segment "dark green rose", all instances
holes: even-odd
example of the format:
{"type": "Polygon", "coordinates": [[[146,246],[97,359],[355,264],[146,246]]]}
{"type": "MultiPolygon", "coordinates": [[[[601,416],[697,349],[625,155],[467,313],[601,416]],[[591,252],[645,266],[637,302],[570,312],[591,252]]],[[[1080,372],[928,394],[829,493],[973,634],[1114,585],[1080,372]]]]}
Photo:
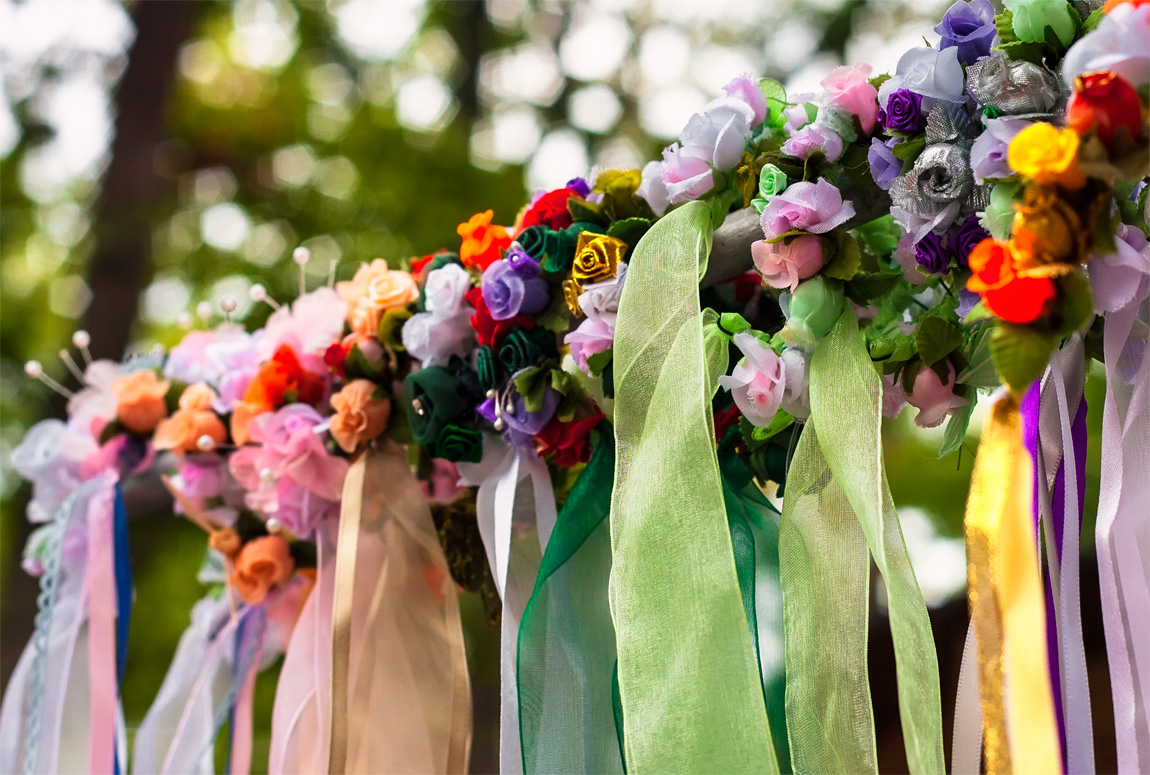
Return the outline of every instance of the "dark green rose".
{"type": "Polygon", "coordinates": [[[516,238],[523,250],[538,261],[544,271],[556,273],[565,271],[573,258],[577,236],[570,234],[568,230],[554,231],[543,225],[536,225],[525,230],[516,238]]]}
{"type": "Polygon", "coordinates": [[[410,373],[405,380],[405,406],[414,439],[417,443],[427,446],[436,441],[445,426],[460,421],[472,408],[465,385],[444,367],[432,366],[410,373]]]}
{"type": "Polygon", "coordinates": [[[507,335],[499,351],[499,359],[509,373],[513,374],[526,367],[535,365],[548,358],[557,358],[558,354],[554,333],[540,326],[528,330],[516,325],[507,335]]]}
{"type": "Polygon", "coordinates": [[[482,456],[482,432],[450,424],[443,427],[434,444],[427,447],[428,451],[432,456],[456,463],[460,462],[479,463],[482,456]]]}
{"type": "Polygon", "coordinates": [[[496,388],[499,384],[500,370],[500,363],[494,351],[489,346],[481,346],[477,352],[477,358],[476,362],[479,381],[484,390],[496,388]]]}

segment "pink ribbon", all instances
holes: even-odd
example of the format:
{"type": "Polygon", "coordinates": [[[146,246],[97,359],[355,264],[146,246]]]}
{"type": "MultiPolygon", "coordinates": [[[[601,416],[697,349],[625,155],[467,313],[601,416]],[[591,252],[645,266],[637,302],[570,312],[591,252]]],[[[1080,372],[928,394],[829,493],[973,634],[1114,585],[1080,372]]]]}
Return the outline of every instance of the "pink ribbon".
{"type": "Polygon", "coordinates": [[[115,479],[111,479],[89,501],[87,513],[88,541],[88,569],[85,592],[88,602],[90,701],[89,747],[89,771],[94,774],[111,773],[115,766],[115,726],[118,706],[115,621],[117,611],[113,545],[114,494],[115,479]]]}

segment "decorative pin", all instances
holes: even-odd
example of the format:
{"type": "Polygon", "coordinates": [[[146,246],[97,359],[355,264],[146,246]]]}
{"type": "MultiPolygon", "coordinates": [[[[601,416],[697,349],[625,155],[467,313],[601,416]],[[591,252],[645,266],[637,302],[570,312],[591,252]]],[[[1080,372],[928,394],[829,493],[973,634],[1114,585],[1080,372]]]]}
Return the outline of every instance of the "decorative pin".
{"type": "Polygon", "coordinates": [[[412,407],[418,416],[423,416],[425,411],[422,402],[419,398],[412,399],[412,407]]]}
{"type": "Polygon", "coordinates": [[[265,525],[269,534],[276,535],[282,532],[283,528],[281,523],[276,517],[269,517],[266,521],[265,525]]]}
{"type": "Polygon", "coordinates": [[[59,356],[73,376],[78,380],[81,385],[85,384],[84,376],[78,365],[66,349],[63,349],[59,351],[59,356]]]}
{"type": "Polygon", "coordinates": [[[54,391],[68,399],[73,398],[75,394],[71,391],[44,373],[42,365],[39,361],[34,360],[30,360],[25,363],[24,370],[26,375],[31,378],[38,380],[54,391]]]}
{"type": "Polygon", "coordinates": [[[73,345],[79,349],[85,361],[86,365],[91,365],[92,359],[89,349],[91,339],[90,334],[85,330],[81,329],[74,332],[72,339],[73,345]]]}
{"type": "Polygon", "coordinates": [[[337,264],[338,266],[338,259],[333,258],[330,262],[327,283],[327,287],[334,288],[337,264]]]}
{"type": "Polygon", "coordinates": [[[299,284],[300,288],[299,293],[302,297],[306,292],[306,277],[305,268],[310,259],[310,251],[305,246],[299,246],[293,250],[292,258],[299,268],[299,284]]]}
{"type": "Polygon", "coordinates": [[[227,322],[231,323],[231,314],[236,310],[238,303],[235,297],[229,294],[225,294],[221,299],[219,304],[227,322]]]}
{"type": "Polygon", "coordinates": [[[264,302],[277,311],[282,306],[268,295],[265,287],[261,284],[253,284],[250,288],[248,293],[249,297],[255,303],[264,302]]]}

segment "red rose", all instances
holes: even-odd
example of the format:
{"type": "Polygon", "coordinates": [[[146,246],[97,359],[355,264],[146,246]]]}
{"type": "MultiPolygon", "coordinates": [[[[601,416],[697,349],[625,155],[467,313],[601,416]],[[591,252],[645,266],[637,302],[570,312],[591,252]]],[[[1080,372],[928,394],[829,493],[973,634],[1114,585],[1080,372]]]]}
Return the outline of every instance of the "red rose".
{"type": "Polygon", "coordinates": [[[1130,133],[1131,138],[1138,138],[1142,128],[1142,114],[1138,93],[1130,83],[1110,70],[1079,75],[1075,80],[1075,89],[1067,105],[1067,124],[1079,134],[1084,134],[1094,128],[1103,144],[1109,145],[1117,129],[1124,126],[1130,133]]]}
{"type": "Polygon", "coordinates": [[[470,324],[476,332],[478,345],[485,345],[497,350],[502,343],[504,338],[513,326],[518,325],[530,330],[535,324],[535,319],[523,316],[517,316],[503,320],[496,320],[492,317],[485,301],[482,296],[481,287],[477,286],[468,291],[464,297],[465,301],[475,308],[475,314],[470,317],[470,324]]]}
{"type": "Polygon", "coordinates": [[[731,405],[714,414],[714,422],[716,443],[720,443],[729,429],[737,423],[741,414],[737,405],[732,403],[731,405]]]}
{"type": "Polygon", "coordinates": [[[340,378],[344,376],[345,363],[348,356],[349,351],[345,349],[342,344],[337,342],[329,346],[325,351],[323,356],[323,360],[328,369],[340,378]]]}
{"type": "Polygon", "coordinates": [[[572,225],[573,220],[567,207],[568,199],[574,196],[578,196],[578,192],[569,188],[563,188],[549,192],[538,199],[524,215],[519,232],[536,225],[543,225],[552,230],[557,231],[565,229],[572,225]]]}
{"type": "Polygon", "coordinates": [[[417,281],[422,280],[422,275],[424,267],[438,254],[431,254],[418,258],[413,258],[410,262],[411,266],[410,273],[417,281]]]}
{"type": "Polygon", "coordinates": [[[556,418],[534,437],[540,447],[539,454],[543,456],[554,454],[554,462],[561,467],[572,467],[579,463],[586,463],[591,457],[589,434],[605,416],[599,414],[585,419],[561,422],[556,418]]]}
{"type": "Polygon", "coordinates": [[[986,308],[999,318],[1007,322],[1025,324],[1033,322],[1046,313],[1057,295],[1054,283],[1049,277],[1021,277],[1015,274],[1015,252],[1012,245],[988,238],[978,244],[970,254],[968,263],[973,274],[967,285],[968,289],[979,293],[986,308]]]}

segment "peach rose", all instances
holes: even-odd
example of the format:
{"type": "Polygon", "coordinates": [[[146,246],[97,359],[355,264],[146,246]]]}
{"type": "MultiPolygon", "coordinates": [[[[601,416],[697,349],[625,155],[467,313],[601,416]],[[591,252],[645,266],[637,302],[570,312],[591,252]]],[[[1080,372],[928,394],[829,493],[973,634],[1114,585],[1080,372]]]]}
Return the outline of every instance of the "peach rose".
{"type": "Polygon", "coordinates": [[[253,402],[237,401],[233,403],[231,419],[231,433],[235,444],[241,446],[248,443],[251,439],[249,429],[251,421],[259,415],[271,410],[268,406],[253,402]]]}
{"type": "Polygon", "coordinates": [[[227,430],[221,419],[212,410],[188,409],[180,409],[157,425],[153,440],[154,447],[158,450],[172,450],[183,453],[202,451],[199,446],[199,440],[206,435],[213,440],[213,448],[227,441],[227,430]]]}
{"type": "Polygon", "coordinates": [[[332,436],[343,450],[350,453],[363,444],[378,436],[386,429],[390,411],[390,401],[386,399],[372,399],[376,386],[368,380],[358,379],[346,384],[342,390],[331,398],[331,404],[336,413],[331,419],[330,430],[332,436]]]}
{"type": "Polygon", "coordinates": [[[153,370],[144,369],[118,378],[111,384],[111,391],[116,400],[117,416],[124,427],[136,433],[143,434],[150,433],[167,414],[165,397],[171,384],[167,381],[160,381],[153,370]]]}
{"type": "Polygon", "coordinates": [[[180,410],[210,410],[217,395],[211,387],[202,382],[189,385],[180,396],[179,403],[180,410]]]}
{"type": "Polygon", "coordinates": [[[366,336],[375,336],[382,315],[386,310],[404,306],[418,298],[420,288],[410,273],[403,271],[390,269],[384,259],[376,259],[369,264],[362,264],[351,281],[337,283],[336,290],[348,307],[348,321],[356,332],[366,336]]]}
{"type": "Polygon", "coordinates": [[[294,569],[294,564],[287,541],[278,535],[270,535],[249,541],[242,546],[235,558],[233,570],[229,574],[229,580],[242,601],[250,605],[256,605],[263,601],[272,587],[286,582],[291,576],[294,569]]]}

